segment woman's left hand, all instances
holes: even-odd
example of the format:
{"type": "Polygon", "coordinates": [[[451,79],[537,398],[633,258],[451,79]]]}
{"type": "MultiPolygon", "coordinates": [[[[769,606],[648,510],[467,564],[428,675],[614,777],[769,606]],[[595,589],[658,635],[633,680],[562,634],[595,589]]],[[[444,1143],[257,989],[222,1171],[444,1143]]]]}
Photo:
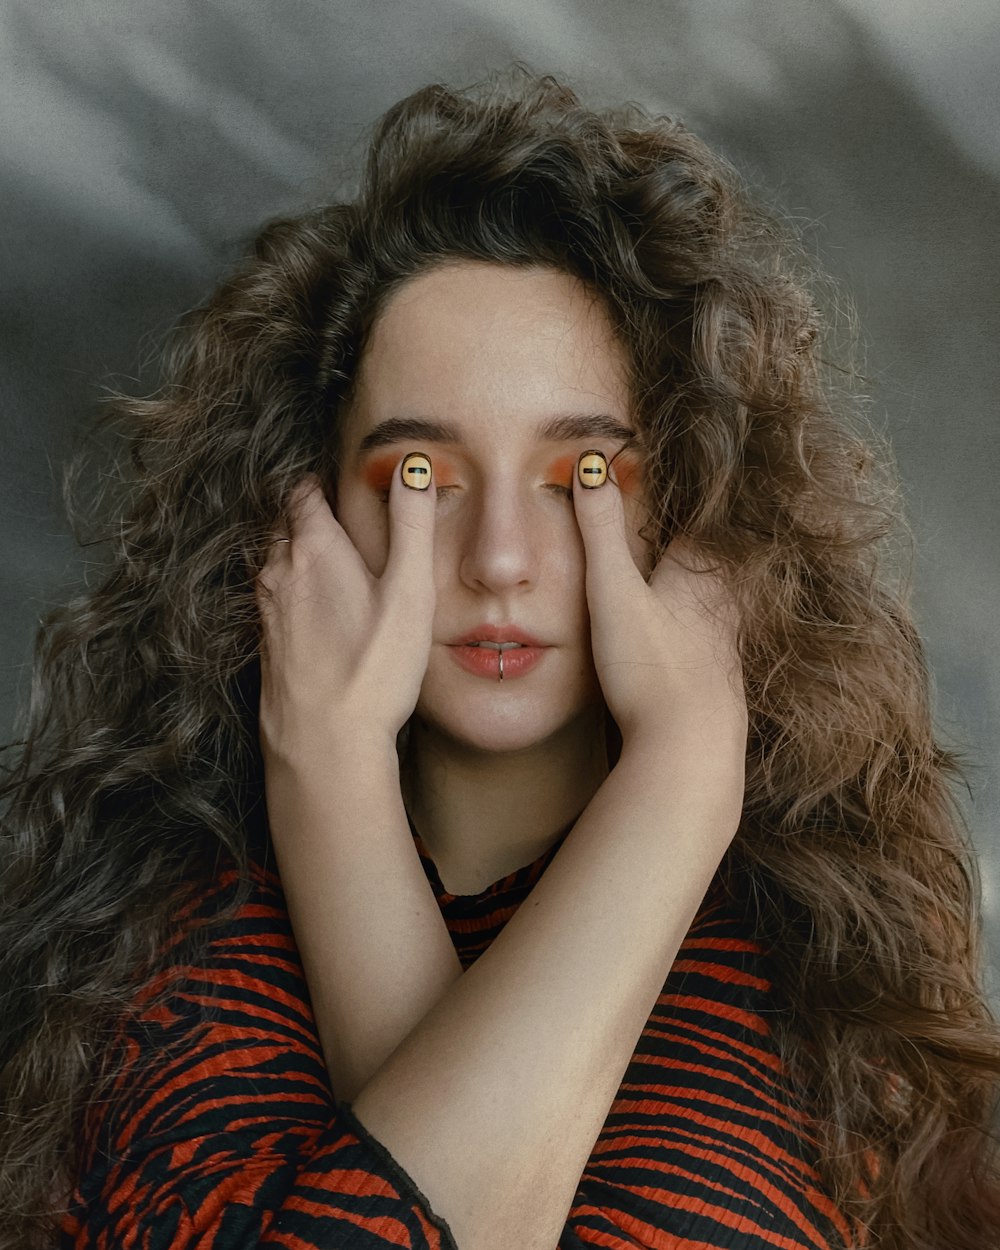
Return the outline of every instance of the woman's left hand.
{"type": "Polygon", "coordinates": [[[739,624],[735,607],[725,582],[688,538],[676,537],[646,580],[628,545],[624,497],[615,479],[613,463],[602,486],[587,488],[574,473],[574,503],[586,553],[586,586],[594,663],[606,702],[626,744],[638,737],[667,737],[696,729],[708,746],[720,735],[745,747],[747,712],[737,637],[739,624]]]}

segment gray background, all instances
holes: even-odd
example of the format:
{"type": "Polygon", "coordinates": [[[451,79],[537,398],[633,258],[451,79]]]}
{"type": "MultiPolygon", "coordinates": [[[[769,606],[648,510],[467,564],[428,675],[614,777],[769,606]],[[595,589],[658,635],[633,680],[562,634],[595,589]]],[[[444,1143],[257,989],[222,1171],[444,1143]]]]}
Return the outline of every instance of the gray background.
{"type": "Polygon", "coordinates": [[[57,482],[73,433],[109,381],[147,377],[147,363],[171,320],[205,294],[259,221],[350,186],[368,125],[395,99],[430,80],[463,85],[515,59],[569,78],[594,105],[630,99],[682,117],[807,227],[808,245],[854,296],[864,329],[873,417],[891,435],[916,538],[915,605],[935,673],[937,721],[942,737],[970,760],[966,815],[981,852],[987,929],[995,959],[1000,957],[1000,671],[996,646],[1000,605],[996,479],[999,462],[997,315],[1000,155],[1000,6],[989,0],[943,6],[934,0],[446,0],[121,0],[0,0],[0,244],[2,389],[0,734],[8,738],[40,614],[75,587],[82,565],[61,512],[57,482]]]}

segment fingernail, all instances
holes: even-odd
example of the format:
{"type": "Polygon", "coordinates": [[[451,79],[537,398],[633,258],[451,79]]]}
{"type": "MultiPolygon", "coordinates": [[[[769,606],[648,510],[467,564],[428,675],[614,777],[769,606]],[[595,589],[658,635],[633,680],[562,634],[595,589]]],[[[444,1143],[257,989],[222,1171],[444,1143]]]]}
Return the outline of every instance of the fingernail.
{"type": "Polygon", "coordinates": [[[430,458],[422,453],[408,453],[404,458],[401,464],[401,475],[403,483],[412,489],[427,490],[430,486],[432,467],[430,458]]]}
{"type": "Polygon", "coordinates": [[[608,472],[607,460],[603,453],[597,450],[589,450],[582,453],[578,462],[578,474],[581,484],[587,488],[595,488],[601,486],[607,480],[608,472]]]}

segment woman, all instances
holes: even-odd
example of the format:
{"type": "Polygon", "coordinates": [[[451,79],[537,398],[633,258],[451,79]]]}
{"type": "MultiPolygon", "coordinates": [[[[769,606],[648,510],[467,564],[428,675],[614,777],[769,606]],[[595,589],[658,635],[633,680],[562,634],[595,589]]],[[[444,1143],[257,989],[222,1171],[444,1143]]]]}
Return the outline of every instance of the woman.
{"type": "Polygon", "coordinates": [[[359,199],[267,226],[252,256],[184,326],[157,398],[119,401],[133,453],[106,578],[46,623],[23,750],[5,786],[3,1244],[93,1247],[822,1247],[975,1248],[998,1243],[1000,1195],[990,1133],[1000,1065],[997,1030],[978,982],[975,870],[948,793],[956,762],[932,737],[923,654],[904,601],[880,570],[894,497],[823,365],[821,323],[800,277],[801,258],[751,203],[733,172],[679,125],[634,110],[595,115],[558,83],[518,73],[480,93],[426,88],[393,107],[376,130],[359,199]]]}

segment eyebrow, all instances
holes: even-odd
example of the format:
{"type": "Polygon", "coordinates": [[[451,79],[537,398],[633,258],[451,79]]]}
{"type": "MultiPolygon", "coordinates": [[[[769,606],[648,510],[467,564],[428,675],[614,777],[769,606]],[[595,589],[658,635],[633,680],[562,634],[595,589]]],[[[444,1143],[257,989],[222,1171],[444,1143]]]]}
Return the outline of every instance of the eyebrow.
{"type": "MultiPolygon", "coordinates": [[[[390,418],[377,425],[363,437],[357,452],[362,454],[374,448],[405,440],[432,443],[451,443],[460,445],[464,442],[461,430],[448,423],[417,418],[390,418]]],[[[535,430],[540,441],[571,441],[584,438],[604,438],[613,440],[630,441],[637,432],[607,414],[565,414],[540,423],[535,430]]]]}

